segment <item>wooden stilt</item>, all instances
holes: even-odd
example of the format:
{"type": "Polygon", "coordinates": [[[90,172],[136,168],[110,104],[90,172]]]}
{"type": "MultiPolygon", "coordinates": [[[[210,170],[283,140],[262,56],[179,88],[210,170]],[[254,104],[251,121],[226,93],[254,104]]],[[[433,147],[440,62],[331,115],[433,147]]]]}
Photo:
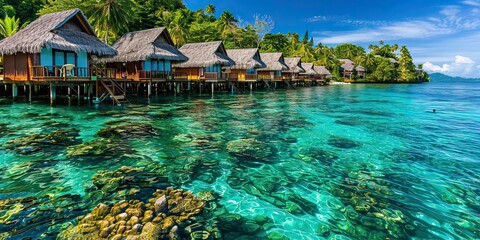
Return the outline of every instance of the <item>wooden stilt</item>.
{"type": "Polygon", "coordinates": [[[17,84],[13,83],[15,84],[12,84],[12,97],[15,98],[18,96],[18,88],[17,84]]]}
{"type": "Polygon", "coordinates": [[[148,93],[147,94],[149,98],[152,94],[152,82],[149,82],[147,87],[147,91],[148,93]]]}
{"type": "Polygon", "coordinates": [[[55,83],[50,83],[50,104],[54,104],[56,100],[56,88],[54,84],[55,83]]]}
{"type": "Polygon", "coordinates": [[[32,100],[32,86],[29,82],[29,101],[31,104],[32,100]]]}

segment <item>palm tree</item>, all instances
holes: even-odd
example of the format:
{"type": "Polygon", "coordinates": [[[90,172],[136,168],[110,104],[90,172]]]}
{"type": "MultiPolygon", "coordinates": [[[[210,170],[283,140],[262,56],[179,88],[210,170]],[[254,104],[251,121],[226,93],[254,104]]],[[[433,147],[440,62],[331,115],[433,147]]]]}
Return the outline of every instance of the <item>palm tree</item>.
{"type": "Polygon", "coordinates": [[[187,38],[189,30],[189,25],[190,25],[187,17],[182,10],[178,10],[174,13],[170,13],[166,15],[168,16],[163,20],[166,20],[170,22],[166,25],[167,27],[169,32],[176,47],[177,46],[178,47],[182,45],[187,42],[187,38]]]}
{"type": "Polygon", "coordinates": [[[4,19],[0,19],[0,36],[1,38],[5,38],[11,36],[17,32],[20,28],[20,19],[15,17],[16,16],[10,17],[7,14],[4,19]]]}
{"type": "Polygon", "coordinates": [[[90,17],[89,19],[94,27],[98,33],[102,33],[105,41],[107,43],[110,30],[115,35],[120,35],[124,32],[128,30],[128,24],[130,21],[130,16],[134,16],[133,8],[134,4],[133,4],[132,0],[98,0],[96,4],[86,7],[86,12],[90,17]]]}
{"type": "Polygon", "coordinates": [[[212,15],[215,14],[216,10],[215,6],[212,4],[208,4],[206,8],[205,13],[208,14],[212,15]]]}
{"type": "Polygon", "coordinates": [[[236,27],[237,27],[236,23],[239,21],[236,19],[235,18],[231,12],[227,10],[228,11],[224,11],[217,21],[217,25],[219,30],[222,37],[223,38],[224,38],[229,34],[234,32],[236,27]]]}

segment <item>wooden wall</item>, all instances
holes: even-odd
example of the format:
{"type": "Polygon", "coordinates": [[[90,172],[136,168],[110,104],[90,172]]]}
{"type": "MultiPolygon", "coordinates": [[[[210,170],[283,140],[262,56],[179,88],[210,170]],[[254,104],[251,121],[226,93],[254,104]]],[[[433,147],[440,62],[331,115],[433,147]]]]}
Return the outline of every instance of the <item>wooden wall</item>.
{"type": "Polygon", "coordinates": [[[4,55],[4,79],[6,80],[17,81],[28,81],[30,76],[29,75],[29,60],[31,63],[31,59],[29,54],[23,53],[19,53],[15,55],[4,55]]]}

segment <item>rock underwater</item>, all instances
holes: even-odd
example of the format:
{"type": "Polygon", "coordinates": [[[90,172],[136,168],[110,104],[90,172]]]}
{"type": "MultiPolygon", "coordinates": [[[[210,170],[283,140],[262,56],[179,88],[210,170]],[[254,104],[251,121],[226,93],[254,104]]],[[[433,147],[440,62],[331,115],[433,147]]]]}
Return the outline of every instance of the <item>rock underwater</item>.
{"type": "Polygon", "coordinates": [[[66,230],[60,234],[60,239],[127,239],[131,240],[140,239],[176,239],[179,225],[194,216],[200,214],[204,206],[204,202],[200,199],[194,196],[192,192],[168,188],[165,190],[158,190],[153,194],[153,198],[149,199],[146,203],[138,200],[131,200],[127,201],[123,200],[112,205],[102,204],[98,204],[90,213],[85,216],[80,218],[77,225],[66,230]]]}

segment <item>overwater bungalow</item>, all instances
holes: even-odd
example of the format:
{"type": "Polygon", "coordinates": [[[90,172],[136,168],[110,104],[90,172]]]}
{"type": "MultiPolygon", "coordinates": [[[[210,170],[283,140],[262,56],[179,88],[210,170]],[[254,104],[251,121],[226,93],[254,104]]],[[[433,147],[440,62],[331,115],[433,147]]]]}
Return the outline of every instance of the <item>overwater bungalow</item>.
{"type": "Polygon", "coordinates": [[[262,60],[258,48],[249,48],[247,49],[228,49],[227,52],[228,56],[235,62],[235,65],[231,66],[231,71],[229,75],[229,79],[234,80],[246,82],[256,82],[258,79],[257,68],[265,68],[266,64],[262,60]]]}
{"type": "Polygon", "coordinates": [[[106,63],[106,67],[116,69],[117,79],[123,79],[132,81],[149,82],[154,82],[165,81],[173,78],[172,73],[172,63],[189,60],[179,50],[174,47],[173,42],[166,28],[161,27],[151,29],[127,33],[120,38],[113,46],[118,52],[117,56],[101,59],[98,61],[106,63]]]}
{"type": "Polygon", "coordinates": [[[15,34],[0,41],[0,54],[2,54],[4,59],[4,80],[9,81],[47,81],[90,80],[90,73],[89,69],[91,61],[98,56],[109,56],[116,55],[117,51],[97,38],[95,33],[82,11],[78,9],[64,11],[43,15],[15,34]]]}
{"type": "Polygon", "coordinates": [[[354,74],[354,69],[356,72],[358,77],[359,76],[361,78],[365,78],[366,76],[366,71],[365,67],[359,65],[355,66],[356,65],[352,60],[348,59],[337,59],[342,63],[341,68],[341,69],[343,76],[343,78],[352,78],[354,74]]]}
{"type": "Polygon", "coordinates": [[[282,72],[285,71],[289,70],[289,68],[285,63],[284,56],[283,58],[283,53],[279,52],[275,52],[273,53],[260,53],[260,56],[262,60],[265,64],[266,66],[262,68],[257,69],[258,77],[259,79],[267,81],[282,82],[282,72]]]}
{"type": "Polygon", "coordinates": [[[331,78],[332,76],[332,75],[328,69],[324,66],[314,66],[314,69],[317,74],[317,79],[324,79],[331,78]]]}
{"type": "Polygon", "coordinates": [[[304,73],[300,73],[300,78],[304,78],[303,79],[307,85],[311,85],[312,83],[316,78],[317,73],[315,72],[313,63],[301,63],[302,68],[306,71],[304,73]]]}
{"type": "Polygon", "coordinates": [[[314,66],[314,69],[317,74],[316,77],[317,84],[319,84],[323,85],[324,84],[332,78],[332,75],[328,69],[324,66],[314,66]]]}
{"type": "Polygon", "coordinates": [[[305,69],[302,68],[302,64],[301,59],[300,57],[294,57],[290,58],[285,58],[285,62],[289,68],[290,69],[282,72],[282,77],[287,80],[290,80],[296,83],[300,81],[300,73],[306,73],[305,69]]]}
{"type": "Polygon", "coordinates": [[[182,46],[179,50],[182,54],[188,58],[188,60],[183,62],[173,64],[175,74],[175,78],[184,78],[193,81],[220,82],[226,82],[228,75],[229,67],[235,64],[233,60],[228,55],[221,40],[213,42],[197,43],[188,43],[182,46]]]}

